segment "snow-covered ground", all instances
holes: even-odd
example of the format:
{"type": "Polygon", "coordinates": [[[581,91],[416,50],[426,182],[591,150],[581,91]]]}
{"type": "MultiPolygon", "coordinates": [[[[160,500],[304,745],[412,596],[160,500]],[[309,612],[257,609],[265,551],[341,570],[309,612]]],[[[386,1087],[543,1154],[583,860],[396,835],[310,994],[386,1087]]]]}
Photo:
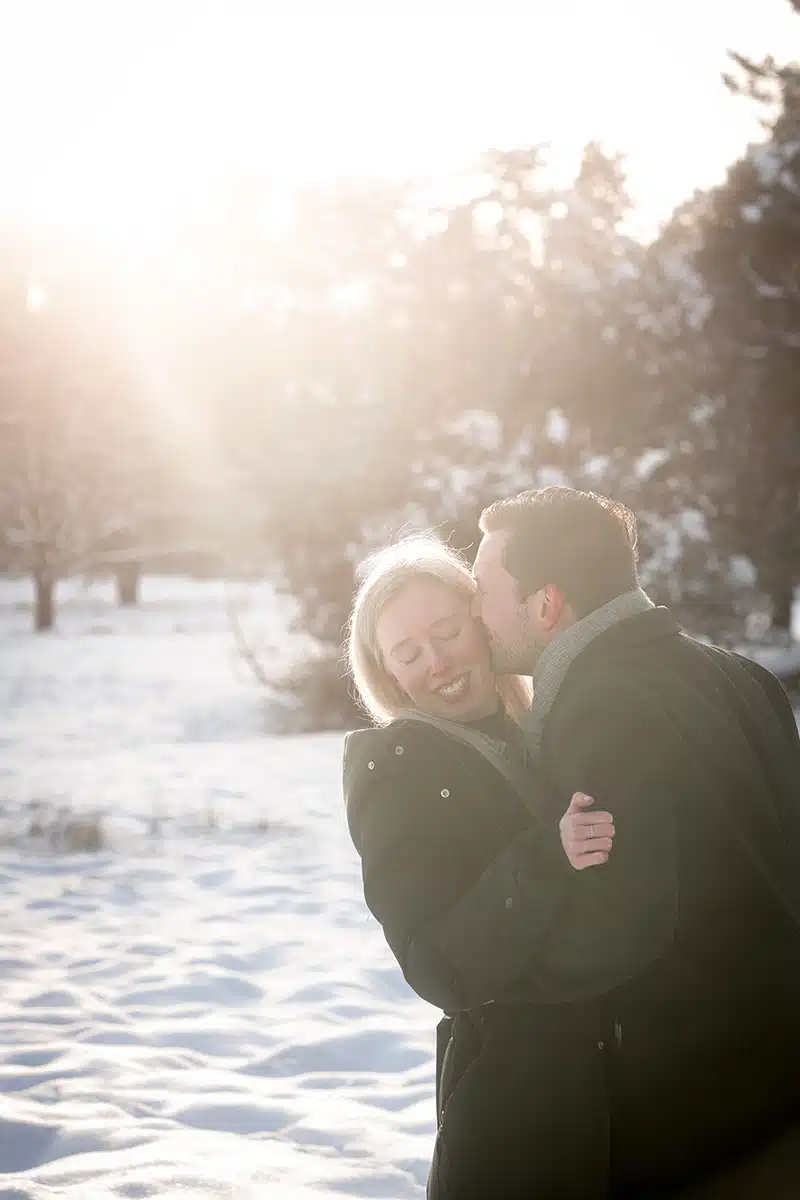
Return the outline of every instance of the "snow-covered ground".
{"type": "MultiPolygon", "coordinates": [[[[348,839],[340,799],[341,736],[270,737],[262,695],[233,664],[222,585],[146,580],[140,610],[116,611],[104,586],[61,588],[59,630],[42,638],[30,635],[26,585],[0,580],[0,1197],[4,1200],[41,1200],[54,1196],[180,1199],[302,1200],[336,1197],[422,1197],[434,1132],[433,1031],[437,1013],[410,993],[363,904],[357,859],[348,839]],[[96,854],[66,854],[47,845],[47,831],[79,814],[98,819],[110,846],[96,854]]],[[[287,613],[264,588],[254,610],[282,651],[287,613]]]]}
{"type": "MultiPolygon", "coordinates": [[[[199,1198],[309,1200],[339,1196],[401,1199],[423,1196],[434,1130],[433,1029],[438,1014],[410,993],[363,904],[357,859],[347,836],[340,791],[341,736],[271,736],[265,700],[234,660],[222,584],[146,579],[140,610],[117,611],[106,586],[65,585],[59,592],[59,629],[43,638],[31,635],[27,584],[0,580],[0,1200],[42,1200],[52,1197],[188,1200],[199,1198]],[[48,839],[82,814],[100,826],[108,846],[98,854],[66,853],[48,839]]],[[[287,656],[287,610],[267,588],[250,590],[249,628],[264,632],[275,664],[287,656]]]]}

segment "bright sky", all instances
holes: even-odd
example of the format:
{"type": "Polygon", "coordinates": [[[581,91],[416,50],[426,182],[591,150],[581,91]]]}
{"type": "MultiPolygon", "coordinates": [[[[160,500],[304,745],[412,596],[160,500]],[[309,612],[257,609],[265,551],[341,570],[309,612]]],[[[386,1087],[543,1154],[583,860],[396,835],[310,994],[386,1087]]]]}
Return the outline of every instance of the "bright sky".
{"type": "Polygon", "coordinates": [[[0,205],[92,229],[131,247],[167,226],[182,208],[201,205],[221,175],[242,168],[266,172],[280,192],[306,180],[340,174],[434,174],[468,164],[482,149],[545,140],[567,161],[593,136],[628,154],[632,187],[650,226],[697,186],[712,184],[758,130],[757,115],[748,103],[728,95],[720,80],[726,49],[800,59],[800,23],[786,0],[603,0],[225,0],[0,0],[0,205]]]}

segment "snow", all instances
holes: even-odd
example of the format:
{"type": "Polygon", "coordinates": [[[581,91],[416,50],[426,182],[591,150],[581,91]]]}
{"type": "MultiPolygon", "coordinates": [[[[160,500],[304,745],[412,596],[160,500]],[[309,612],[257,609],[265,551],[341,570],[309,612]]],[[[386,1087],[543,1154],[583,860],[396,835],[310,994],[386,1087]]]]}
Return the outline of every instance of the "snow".
{"type": "MultiPolygon", "coordinates": [[[[411,994],[363,903],[357,858],[347,835],[340,794],[341,735],[279,737],[269,732],[269,711],[262,695],[233,662],[222,584],[145,579],[140,610],[116,611],[105,584],[61,587],[58,631],[41,637],[30,634],[25,583],[0,580],[0,876],[3,897],[0,925],[0,1194],[16,1200],[42,1200],[55,1194],[92,1200],[127,1197],[313,1200],[335,1197],[423,1197],[435,1126],[433,1040],[437,1012],[411,994]],[[101,828],[107,845],[96,854],[54,850],[49,834],[80,818],[101,828]]],[[[286,608],[266,587],[251,589],[254,611],[270,633],[276,658],[287,651],[286,608]]]]}
{"type": "Polygon", "coordinates": [[[558,444],[562,444],[566,443],[569,433],[569,424],[567,418],[561,410],[557,409],[551,409],[547,412],[545,435],[551,442],[558,444]]]}
{"type": "Polygon", "coordinates": [[[496,413],[482,410],[468,410],[447,426],[447,432],[466,441],[470,446],[478,447],[488,454],[496,454],[502,447],[502,424],[496,413]]]}
{"type": "Polygon", "coordinates": [[[536,486],[542,488],[561,486],[569,486],[570,482],[565,472],[559,468],[546,465],[539,468],[536,474],[536,486]]]}
{"type": "MultiPolygon", "coordinates": [[[[320,1200],[338,1196],[400,1200],[423,1196],[435,1129],[433,1035],[437,1012],[411,994],[363,903],[358,862],[347,834],[340,794],[341,735],[275,737],[263,696],[235,666],[221,583],[145,579],[139,610],[116,611],[106,584],[61,586],[58,631],[44,637],[31,635],[28,585],[0,579],[0,1055],[0,1195],[8,1200],[44,1200],[57,1194],[88,1200],[208,1200],[320,1200]],[[105,847],[98,853],[64,853],[64,834],[79,818],[102,831],[105,847]]],[[[266,586],[241,587],[277,661],[291,652],[286,630],[290,610],[266,586]]]]}
{"type": "Polygon", "coordinates": [[[710,541],[710,537],[705,516],[699,509],[685,508],[678,515],[676,522],[680,531],[693,541],[710,541]]]}
{"type": "Polygon", "coordinates": [[[763,216],[763,210],[762,203],[748,203],[740,206],[740,211],[742,219],[747,223],[757,223],[761,221],[763,216]]]}
{"type": "Polygon", "coordinates": [[[644,451],[634,463],[634,473],[641,480],[647,480],[653,472],[669,461],[670,456],[669,451],[662,447],[652,447],[644,451]]]}
{"type": "Polygon", "coordinates": [[[758,575],[757,569],[749,558],[743,555],[735,555],[730,558],[729,566],[730,578],[734,585],[744,588],[753,588],[757,585],[758,575]]]}

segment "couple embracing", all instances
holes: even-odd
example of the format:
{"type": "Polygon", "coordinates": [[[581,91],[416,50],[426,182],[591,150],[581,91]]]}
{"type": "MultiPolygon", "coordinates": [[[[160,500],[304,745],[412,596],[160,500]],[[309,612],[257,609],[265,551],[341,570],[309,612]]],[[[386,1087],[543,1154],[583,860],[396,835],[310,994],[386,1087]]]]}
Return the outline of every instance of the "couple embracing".
{"type": "Polygon", "coordinates": [[[655,607],[638,585],[635,519],[625,507],[598,495],[551,487],[499,502],[483,512],[475,568],[432,538],[410,539],[376,557],[356,596],[350,625],[349,664],[359,696],[374,724],[345,741],[344,788],[350,832],[362,863],[365,899],[412,989],[445,1013],[437,1029],[437,1132],[428,1187],[429,1200],[680,1196],[789,1198],[800,1192],[800,838],[800,741],[792,709],[778,680],[755,662],[686,636],[666,607],[655,607]]]}

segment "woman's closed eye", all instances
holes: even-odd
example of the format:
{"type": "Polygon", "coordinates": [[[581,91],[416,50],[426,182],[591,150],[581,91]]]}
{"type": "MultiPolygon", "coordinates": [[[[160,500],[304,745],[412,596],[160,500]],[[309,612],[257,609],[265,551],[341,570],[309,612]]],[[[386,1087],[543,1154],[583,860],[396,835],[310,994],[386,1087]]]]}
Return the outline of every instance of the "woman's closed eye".
{"type": "Polygon", "coordinates": [[[460,636],[462,632],[462,626],[457,626],[454,628],[448,628],[433,635],[437,641],[450,641],[454,640],[460,636]]]}
{"type": "MultiPolygon", "coordinates": [[[[434,641],[441,642],[447,642],[455,640],[462,634],[462,628],[459,626],[454,629],[449,629],[435,633],[431,635],[434,641]]],[[[403,658],[399,660],[402,666],[407,667],[413,665],[420,655],[420,650],[416,649],[413,653],[409,653],[403,658]]]]}

